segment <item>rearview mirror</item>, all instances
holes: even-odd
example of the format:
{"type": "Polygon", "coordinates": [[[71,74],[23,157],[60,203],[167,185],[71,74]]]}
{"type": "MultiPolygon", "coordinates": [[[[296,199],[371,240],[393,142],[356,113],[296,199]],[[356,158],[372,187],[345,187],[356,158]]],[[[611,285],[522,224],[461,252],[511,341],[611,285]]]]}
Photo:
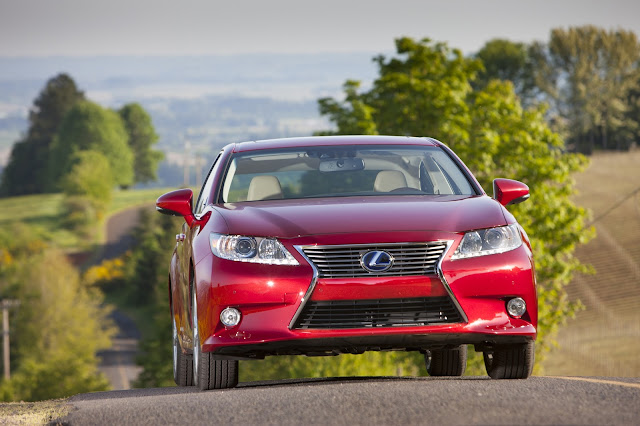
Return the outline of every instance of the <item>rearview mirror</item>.
{"type": "Polygon", "coordinates": [[[365,166],[364,165],[364,161],[360,158],[343,158],[339,159],[336,159],[321,161],[319,165],[319,171],[323,172],[356,171],[363,170],[365,166]]]}
{"type": "Polygon", "coordinates": [[[527,200],[530,196],[528,186],[521,182],[513,180],[500,178],[493,181],[494,197],[498,202],[504,206],[520,203],[527,200]]]}

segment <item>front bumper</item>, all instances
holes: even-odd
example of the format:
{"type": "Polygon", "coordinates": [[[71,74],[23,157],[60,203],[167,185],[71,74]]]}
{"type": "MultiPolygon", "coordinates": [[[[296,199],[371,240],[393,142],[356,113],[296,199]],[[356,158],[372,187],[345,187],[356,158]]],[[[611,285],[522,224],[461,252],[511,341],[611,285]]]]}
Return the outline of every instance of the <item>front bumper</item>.
{"type": "Polygon", "coordinates": [[[506,253],[452,261],[450,258],[461,239],[461,235],[439,232],[401,234],[347,235],[332,239],[331,244],[363,244],[371,242],[418,241],[446,240],[451,242],[440,263],[439,275],[394,277],[324,279],[317,278],[311,265],[293,246],[328,244],[320,237],[307,237],[283,242],[301,265],[297,266],[275,266],[225,261],[210,254],[196,265],[199,323],[203,337],[202,350],[215,353],[217,358],[262,358],[268,355],[298,354],[321,355],[344,353],[359,353],[369,350],[423,350],[467,344],[479,346],[519,343],[536,338],[537,302],[531,254],[526,245],[506,253]],[[441,297],[449,295],[461,313],[461,321],[447,324],[335,329],[296,329],[295,321],[307,301],[392,299],[441,297]],[[227,328],[219,322],[220,311],[229,306],[237,307],[242,313],[242,320],[236,327],[227,328]],[[522,297],[528,305],[527,313],[520,318],[510,317],[506,311],[506,302],[513,297],[522,297]]]}

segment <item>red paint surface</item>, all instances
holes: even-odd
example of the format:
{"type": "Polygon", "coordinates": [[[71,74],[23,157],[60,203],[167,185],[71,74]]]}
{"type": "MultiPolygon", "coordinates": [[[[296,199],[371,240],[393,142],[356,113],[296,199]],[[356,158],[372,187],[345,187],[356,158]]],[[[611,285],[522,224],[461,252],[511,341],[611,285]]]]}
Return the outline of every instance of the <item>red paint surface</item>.
{"type": "Polygon", "coordinates": [[[528,186],[521,182],[513,180],[499,178],[494,180],[493,187],[494,185],[494,196],[497,201],[503,205],[506,206],[513,203],[521,202],[527,199],[529,194],[529,190],[528,186]]]}

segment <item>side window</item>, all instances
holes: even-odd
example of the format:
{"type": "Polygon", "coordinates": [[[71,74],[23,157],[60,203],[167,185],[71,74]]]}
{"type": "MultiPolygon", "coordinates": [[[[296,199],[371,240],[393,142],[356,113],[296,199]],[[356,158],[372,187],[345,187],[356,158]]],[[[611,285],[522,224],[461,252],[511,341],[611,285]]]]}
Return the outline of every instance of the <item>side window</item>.
{"type": "Polygon", "coordinates": [[[201,190],[196,204],[194,213],[197,217],[202,214],[205,208],[209,203],[209,198],[211,195],[211,191],[215,175],[213,172],[220,158],[221,154],[219,154],[212,166],[201,190]]]}

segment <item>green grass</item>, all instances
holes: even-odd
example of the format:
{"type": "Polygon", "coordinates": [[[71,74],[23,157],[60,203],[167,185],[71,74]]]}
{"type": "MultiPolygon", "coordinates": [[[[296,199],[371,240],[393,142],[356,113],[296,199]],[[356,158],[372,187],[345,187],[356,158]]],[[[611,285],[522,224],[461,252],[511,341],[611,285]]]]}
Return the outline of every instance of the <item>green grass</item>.
{"type": "Polygon", "coordinates": [[[107,216],[113,214],[128,208],[150,203],[154,203],[159,196],[170,191],[175,190],[175,188],[154,188],[156,189],[132,190],[121,190],[114,192],[114,196],[107,212],[107,216]]]}
{"type": "Polygon", "coordinates": [[[589,168],[575,178],[579,192],[574,198],[576,203],[591,210],[597,235],[590,243],[577,248],[576,255],[583,263],[590,264],[596,272],[591,275],[577,275],[567,289],[570,300],[581,300],[587,309],[580,312],[561,329],[558,335],[558,347],[552,351],[544,364],[544,373],[552,375],[630,376],[640,376],[640,266],[640,193],[630,196],[640,185],[640,151],[620,153],[599,153],[593,156],[589,168]]]}
{"type": "Polygon", "coordinates": [[[160,188],[162,189],[124,190],[115,191],[104,221],[97,225],[100,229],[96,233],[97,241],[90,242],[84,241],[75,233],[66,228],[63,223],[63,194],[49,194],[33,195],[5,198],[0,199],[0,227],[10,228],[19,222],[27,224],[37,237],[65,250],[72,251],[83,250],[95,243],[101,243],[104,233],[102,227],[110,215],[131,207],[153,203],[160,195],[174,188],[160,188]]]}
{"type": "Polygon", "coordinates": [[[6,198],[0,199],[0,227],[5,227],[10,228],[19,222],[26,224],[33,231],[35,235],[44,240],[54,242],[56,246],[63,248],[70,248],[79,245],[78,237],[69,230],[63,227],[61,214],[62,210],[62,202],[63,198],[62,194],[45,194],[43,195],[34,195],[6,198]]]}

